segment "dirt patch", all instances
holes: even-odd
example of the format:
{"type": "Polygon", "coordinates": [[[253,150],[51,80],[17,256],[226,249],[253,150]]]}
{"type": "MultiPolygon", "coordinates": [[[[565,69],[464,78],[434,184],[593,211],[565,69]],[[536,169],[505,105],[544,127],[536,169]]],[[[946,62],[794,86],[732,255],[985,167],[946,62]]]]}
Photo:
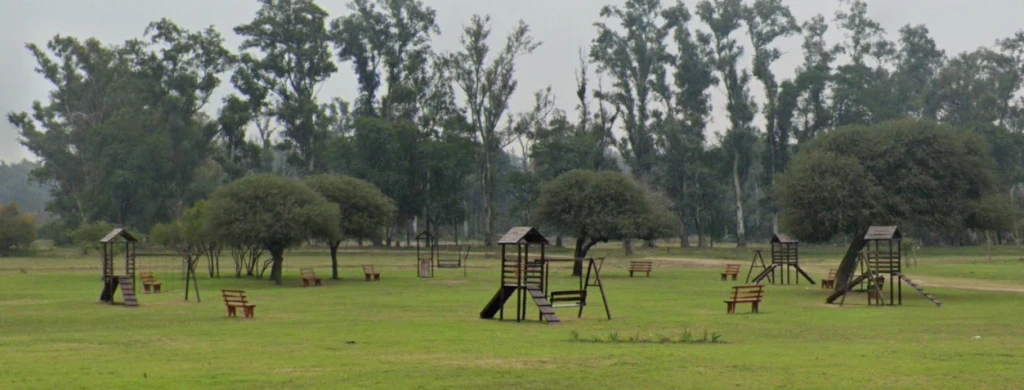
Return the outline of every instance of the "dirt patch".
{"type": "Polygon", "coordinates": [[[733,261],[716,260],[698,259],[661,258],[652,258],[648,257],[641,260],[647,260],[654,261],[656,265],[666,265],[672,268],[701,268],[722,267],[726,264],[737,262],[733,261]]]}
{"type": "Polygon", "coordinates": [[[469,282],[465,280],[437,280],[435,281],[430,281],[427,283],[432,284],[442,284],[450,287],[467,284],[469,282]]]}
{"type": "Polygon", "coordinates": [[[39,305],[50,304],[56,301],[48,300],[22,299],[17,300],[12,300],[0,301],[0,306],[18,306],[39,305]]]}
{"type": "Polygon", "coordinates": [[[511,359],[475,359],[466,361],[450,362],[451,365],[460,367],[473,368],[492,368],[515,369],[550,368],[552,359],[542,358],[515,358],[511,359]]]}
{"type": "Polygon", "coordinates": [[[1003,285],[986,281],[974,279],[928,277],[924,278],[918,277],[911,278],[921,286],[928,287],[950,288],[982,291],[1003,292],[1024,293],[1024,287],[1003,285]]]}

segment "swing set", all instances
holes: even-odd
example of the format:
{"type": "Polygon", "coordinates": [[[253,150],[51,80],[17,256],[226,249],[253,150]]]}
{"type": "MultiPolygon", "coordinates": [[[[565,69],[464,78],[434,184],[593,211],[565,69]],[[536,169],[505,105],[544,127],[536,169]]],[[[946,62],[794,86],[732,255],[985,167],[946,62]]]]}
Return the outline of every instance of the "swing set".
{"type": "Polygon", "coordinates": [[[417,273],[419,278],[430,278],[434,276],[434,272],[436,268],[447,269],[463,269],[463,277],[467,276],[467,262],[471,248],[469,244],[440,245],[437,237],[428,230],[420,233],[416,236],[417,254],[417,273]]]}

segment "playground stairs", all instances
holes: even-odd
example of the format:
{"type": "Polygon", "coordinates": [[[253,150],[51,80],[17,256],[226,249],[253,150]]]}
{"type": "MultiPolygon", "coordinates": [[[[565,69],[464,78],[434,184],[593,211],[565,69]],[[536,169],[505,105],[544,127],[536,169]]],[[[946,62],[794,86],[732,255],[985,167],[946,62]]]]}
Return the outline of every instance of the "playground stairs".
{"type": "Polygon", "coordinates": [[[923,296],[933,303],[938,307],[942,307],[942,303],[928,293],[927,293],[917,284],[903,274],[897,274],[898,277],[907,284],[918,292],[923,296]]]}
{"type": "Polygon", "coordinates": [[[556,325],[560,323],[560,321],[555,314],[554,309],[542,290],[539,288],[531,288],[533,287],[527,289],[527,290],[537,306],[540,312],[542,319],[550,325],[556,325]]]}
{"type": "Polygon", "coordinates": [[[137,307],[138,303],[134,288],[133,280],[127,277],[123,277],[119,279],[120,287],[125,304],[126,307],[137,307]]]}

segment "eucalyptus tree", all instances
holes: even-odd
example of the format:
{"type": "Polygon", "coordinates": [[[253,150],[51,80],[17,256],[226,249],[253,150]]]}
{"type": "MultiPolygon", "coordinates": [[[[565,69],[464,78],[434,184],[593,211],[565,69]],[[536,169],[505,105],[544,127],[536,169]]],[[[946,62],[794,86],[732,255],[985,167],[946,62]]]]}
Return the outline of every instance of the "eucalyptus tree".
{"type": "Polygon", "coordinates": [[[795,79],[785,81],[781,84],[776,123],[781,132],[793,133],[798,143],[803,143],[812,139],[819,133],[824,131],[830,127],[833,119],[829,97],[829,87],[833,77],[834,63],[838,48],[827,43],[825,36],[829,29],[826,19],[820,13],[803,24],[804,37],[802,45],[803,62],[796,70],[795,79]]]}
{"type": "Polygon", "coordinates": [[[885,31],[878,22],[871,19],[868,14],[867,3],[862,0],[842,0],[847,7],[836,12],[835,20],[839,28],[844,31],[846,39],[838,46],[841,53],[846,54],[849,59],[849,63],[839,66],[834,74],[832,91],[833,101],[834,126],[877,123],[899,117],[897,103],[887,67],[895,56],[894,44],[885,38],[885,31]],[[874,66],[868,63],[868,57],[875,58],[874,66]]]}
{"type": "Polygon", "coordinates": [[[749,173],[749,168],[755,160],[754,147],[757,140],[757,133],[752,122],[755,116],[756,104],[750,96],[749,85],[751,74],[745,69],[741,69],[739,61],[743,54],[743,48],[733,34],[741,28],[745,12],[745,8],[740,0],[704,0],[698,4],[696,13],[711,31],[714,53],[715,69],[726,90],[727,96],[727,108],[730,124],[723,140],[723,147],[729,152],[732,165],[731,173],[735,200],[737,246],[746,247],[746,236],[744,206],[744,184],[749,173]]]}
{"type": "Polygon", "coordinates": [[[622,126],[627,136],[618,144],[619,148],[635,176],[643,180],[648,180],[657,162],[656,133],[653,122],[655,109],[651,107],[660,96],[667,96],[666,67],[671,59],[668,47],[668,39],[674,27],[686,21],[680,20],[686,13],[668,12],[663,8],[660,0],[627,0],[622,7],[609,5],[602,7],[600,16],[618,25],[610,25],[604,22],[595,23],[598,33],[590,48],[590,57],[597,65],[597,72],[611,77],[612,90],[597,97],[613,104],[622,114],[622,126]]]}
{"type": "Polygon", "coordinates": [[[895,100],[901,107],[899,115],[903,117],[936,120],[935,99],[938,75],[945,61],[945,52],[938,48],[927,27],[923,25],[912,26],[908,24],[899,30],[900,37],[893,79],[895,87],[895,100]]]}
{"type": "Polygon", "coordinates": [[[517,61],[534,51],[541,44],[531,36],[529,26],[522,20],[507,37],[501,49],[492,57],[489,42],[491,32],[489,16],[473,15],[468,26],[464,26],[460,41],[461,47],[458,51],[444,55],[443,59],[455,83],[464,96],[463,109],[468,115],[468,122],[481,145],[482,168],[480,174],[483,193],[485,228],[484,245],[492,246],[495,235],[495,202],[497,158],[502,154],[503,149],[513,141],[515,135],[504,129],[499,128],[507,113],[509,101],[519,85],[515,75],[517,61]]]}
{"type": "Polygon", "coordinates": [[[324,106],[318,102],[317,94],[322,85],[338,70],[332,59],[330,35],[327,28],[327,12],[312,0],[259,0],[261,7],[251,22],[234,27],[235,33],[242,37],[240,67],[235,76],[254,97],[265,97],[268,111],[282,128],[283,141],[281,147],[289,151],[288,159],[290,164],[303,173],[313,173],[325,170],[324,157],[330,137],[329,128],[324,122],[326,118],[324,106]]]}

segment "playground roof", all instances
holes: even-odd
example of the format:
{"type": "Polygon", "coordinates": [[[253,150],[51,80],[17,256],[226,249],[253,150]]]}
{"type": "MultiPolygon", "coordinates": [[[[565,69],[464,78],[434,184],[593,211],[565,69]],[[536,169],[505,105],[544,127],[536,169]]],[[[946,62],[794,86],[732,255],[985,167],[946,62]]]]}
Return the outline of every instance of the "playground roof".
{"type": "Polygon", "coordinates": [[[533,227],[514,227],[507,232],[504,236],[499,239],[498,244],[533,244],[548,245],[549,241],[544,237],[533,227]]]}
{"type": "Polygon", "coordinates": [[[784,243],[798,243],[799,241],[797,240],[782,234],[775,234],[771,240],[771,242],[784,243]]]}
{"type": "Polygon", "coordinates": [[[123,238],[126,242],[137,242],[136,238],[126,230],[121,228],[114,229],[99,241],[102,243],[106,243],[114,241],[114,239],[119,237],[123,238]]]}
{"type": "Polygon", "coordinates": [[[865,240],[882,240],[901,239],[901,234],[897,226],[871,226],[868,230],[865,236],[865,240]]]}

